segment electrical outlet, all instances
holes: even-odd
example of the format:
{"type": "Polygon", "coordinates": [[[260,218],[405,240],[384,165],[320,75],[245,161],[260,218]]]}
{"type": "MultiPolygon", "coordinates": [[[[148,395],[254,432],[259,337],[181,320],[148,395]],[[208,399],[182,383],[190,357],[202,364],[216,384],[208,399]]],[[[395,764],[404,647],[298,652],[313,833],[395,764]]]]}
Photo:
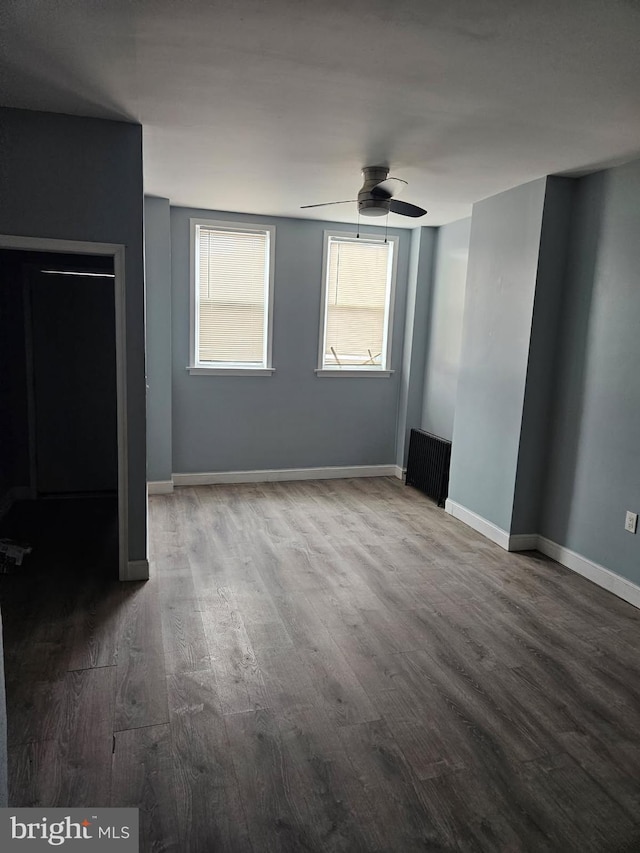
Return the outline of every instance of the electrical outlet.
{"type": "Polygon", "coordinates": [[[637,527],[638,514],[627,510],[626,515],[625,526],[625,530],[634,534],[636,533],[637,527]]]}

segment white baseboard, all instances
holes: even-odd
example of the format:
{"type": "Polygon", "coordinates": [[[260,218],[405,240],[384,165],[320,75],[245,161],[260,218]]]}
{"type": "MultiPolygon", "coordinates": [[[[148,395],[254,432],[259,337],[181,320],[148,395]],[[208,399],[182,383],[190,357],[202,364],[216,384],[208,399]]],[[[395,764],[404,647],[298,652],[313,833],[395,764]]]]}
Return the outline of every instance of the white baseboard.
{"type": "Polygon", "coordinates": [[[636,607],[640,609],[640,587],[627,579],[569,549],[542,536],[538,536],[537,550],[553,559],[567,568],[581,575],[636,607]]]}
{"type": "Polygon", "coordinates": [[[173,480],[169,480],[165,481],[148,481],[147,486],[149,495],[164,494],[172,493],[174,488],[173,480]]]}
{"type": "Polygon", "coordinates": [[[501,547],[505,550],[509,550],[509,533],[461,505],[447,498],[445,505],[445,511],[475,530],[501,547]]]}
{"type": "Polygon", "coordinates": [[[200,473],[178,473],[173,475],[173,486],[252,483],[284,481],[332,479],[371,477],[396,476],[396,465],[375,465],[373,466],[344,466],[291,469],[270,469],[262,470],[200,473]]]}
{"type": "Polygon", "coordinates": [[[367,466],[325,467],[296,469],[272,469],[248,471],[174,474],[172,480],[160,481],[151,481],[147,483],[148,495],[171,494],[176,486],[253,483],[266,482],[368,477],[393,476],[399,479],[404,479],[405,469],[392,465],[367,466]]]}
{"type": "Polygon", "coordinates": [[[602,588],[612,593],[636,607],[640,609],[640,587],[627,579],[575,552],[538,534],[516,534],[512,535],[454,501],[447,499],[445,506],[446,511],[504,549],[510,551],[537,550],[569,569],[581,575],[602,588]]]}
{"type": "Polygon", "coordinates": [[[126,573],[126,577],[120,577],[120,581],[134,581],[149,580],[149,564],[148,560],[144,559],[142,560],[138,560],[128,561],[126,573]]]}

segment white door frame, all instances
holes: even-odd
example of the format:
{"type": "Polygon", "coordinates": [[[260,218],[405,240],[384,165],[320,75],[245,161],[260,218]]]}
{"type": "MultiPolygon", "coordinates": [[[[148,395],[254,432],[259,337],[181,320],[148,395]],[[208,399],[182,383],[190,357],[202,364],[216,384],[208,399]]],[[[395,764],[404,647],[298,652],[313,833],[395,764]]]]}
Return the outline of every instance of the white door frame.
{"type": "Polygon", "coordinates": [[[127,450],[127,418],[126,395],[127,390],[126,357],[125,258],[125,246],[120,244],[86,242],[57,239],[7,235],[0,235],[0,249],[7,249],[40,252],[109,256],[113,258],[114,270],[116,368],[118,488],[119,578],[123,580],[130,580],[128,554],[128,473],[127,450]]]}

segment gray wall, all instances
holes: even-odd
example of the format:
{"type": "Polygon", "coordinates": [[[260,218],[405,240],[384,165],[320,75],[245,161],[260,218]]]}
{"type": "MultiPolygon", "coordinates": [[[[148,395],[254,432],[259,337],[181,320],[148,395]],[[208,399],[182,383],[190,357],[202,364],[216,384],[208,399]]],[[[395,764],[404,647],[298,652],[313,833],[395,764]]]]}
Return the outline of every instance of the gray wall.
{"type": "Polygon", "coordinates": [[[129,559],[146,559],[146,478],[144,324],[142,130],[139,125],[21,110],[0,109],[0,234],[118,243],[126,245],[127,338],[129,509],[129,559]]]}
{"type": "Polygon", "coordinates": [[[424,385],[420,423],[422,429],[448,439],[452,439],[462,336],[467,268],[471,225],[471,218],[467,218],[438,228],[436,259],[429,316],[429,329],[424,372],[424,385]]]}
{"type": "MultiPolygon", "coordinates": [[[[354,231],[352,226],[306,220],[283,219],[180,208],[171,208],[172,259],[173,399],[173,471],[177,473],[352,465],[394,464],[396,448],[396,428],[402,355],[410,233],[401,229],[389,231],[399,237],[399,250],[391,366],[395,373],[389,378],[316,378],[320,315],[323,230],[354,231]],[[273,355],[274,375],[253,377],[189,375],[186,369],[189,359],[189,217],[197,217],[259,222],[276,225],[273,355]]],[[[383,233],[383,229],[365,226],[360,233],[383,233]]]]}
{"type": "Polygon", "coordinates": [[[398,413],[396,464],[402,468],[406,468],[408,453],[410,430],[420,426],[420,416],[422,408],[425,354],[429,332],[429,309],[431,298],[433,266],[438,230],[430,227],[415,228],[411,233],[411,239],[402,364],[398,413]]]}
{"type": "Polygon", "coordinates": [[[567,255],[575,180],[550,176],[547,180],[529,350],[512,520],[510,531],[513,535],[538,533],[540,525],[540,510],[546,470],[554,383],[557,361],[562,299],[566,291],[567,255]]]}
{"type": "Polygon", "coordinates": [[[556,393],[552,447],[550,452],[541,534],[640,584],[640,537],[624,531],[625,509],[640,512],[640,383],[638,372],[640,361],[640,160],[579,180],[571,244],[569,290],[564,306],[559,373],[556,393]]]}
{"type": "Polygon", "coordinates": [[[146,277],[146,334],[147,356],[147,436],[148,480],[153,481],[167,481],[171,479],[172,469],[172,441],[171,424],[172,418],[171,337],[171,285],[170,208],[168,199],[153,197],[145,197],[145,255],[146,277]]]}
{"type": "Polygon", "coordinates": [[[541,179],[500,194],[474,205],[472,219],[460,365],[454,422],[449,498],[506,531],[510,529],[512,515],[537,269],[546,181],[541,179]]]}

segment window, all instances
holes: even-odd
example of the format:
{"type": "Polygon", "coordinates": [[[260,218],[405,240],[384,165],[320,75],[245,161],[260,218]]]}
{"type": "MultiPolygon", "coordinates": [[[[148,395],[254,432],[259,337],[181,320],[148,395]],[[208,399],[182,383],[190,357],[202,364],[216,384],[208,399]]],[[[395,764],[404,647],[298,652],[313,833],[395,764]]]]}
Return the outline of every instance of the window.
{"type": "Polygon", "coordinates": [[[189,368],[191,373],[269,374],[273,372],[271,365],[271,333],[275,228],[271,226],[255,226],[243,223],[191,220],[191,287],[192,299],[191,322],[191,364],[189,368]]]}
{"type": "Polygon", "coordinates": [[[357,238],[352,235],[325,232],[323,283],[323,308],[318,375],[390,375],[391,330],[393,297],[395,278],[397,238],[379,239],[357,238]]]}

